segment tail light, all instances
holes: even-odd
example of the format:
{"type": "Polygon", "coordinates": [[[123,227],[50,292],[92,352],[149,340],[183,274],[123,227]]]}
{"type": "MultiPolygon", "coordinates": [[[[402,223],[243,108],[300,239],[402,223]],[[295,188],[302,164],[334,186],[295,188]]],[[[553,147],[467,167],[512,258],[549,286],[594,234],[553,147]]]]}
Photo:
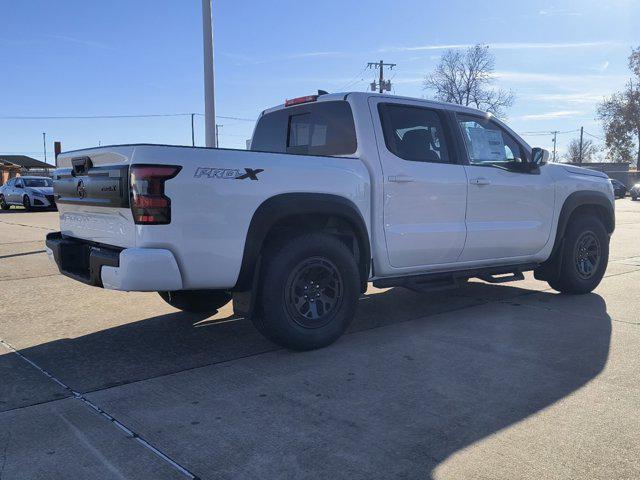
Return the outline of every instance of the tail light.
{"type": "Polygon", "coordinates": [[[131,192],[131,208],[135,224],[154,225],[169,224],[171,220],[171,199],[165,195],[165,182],[177,175],[181,168],[180,166],[157,165],[135,165],[130,168],[131,192]]]}

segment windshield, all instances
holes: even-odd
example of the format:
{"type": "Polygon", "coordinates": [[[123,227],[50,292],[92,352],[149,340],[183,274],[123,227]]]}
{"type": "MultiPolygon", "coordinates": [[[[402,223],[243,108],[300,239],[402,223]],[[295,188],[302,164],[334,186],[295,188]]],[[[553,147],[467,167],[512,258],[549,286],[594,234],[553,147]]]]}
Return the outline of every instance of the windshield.
{"type": "Polygon", "coordinates": [[[52,180],[48,178],[24,178],[26,179],[23,179],[25,187],[52,187],[52,180]]]}

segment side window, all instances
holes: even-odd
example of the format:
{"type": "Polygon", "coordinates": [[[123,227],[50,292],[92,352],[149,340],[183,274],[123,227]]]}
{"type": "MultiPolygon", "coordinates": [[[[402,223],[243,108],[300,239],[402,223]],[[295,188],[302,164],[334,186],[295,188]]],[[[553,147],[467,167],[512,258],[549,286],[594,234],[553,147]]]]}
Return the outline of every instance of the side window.
{"type": "Polygon", "coordinates": [[[380,104],[379,109],[387,149],[395,155],[405,160],[438,163],[452,163],[447,146],[447,142],[442,120],[439,113],[435,110],[425,108],[394,104],[380,104]]]}
{"type": "Polygon", "coordinates": [[[476,165],[486,165],[512,163],[526,163],[526,155],[521,145],[506,131],[496,123],[488,119],[462,114],[457,114],[457,119],[466,145],[470,163],[476,165]]]}
{"type": "Polygon", "coordinates": [[[16,180],[15,181],[15,186],[22,186],[23,184],[22,180],[18,179],[16,180]]]}

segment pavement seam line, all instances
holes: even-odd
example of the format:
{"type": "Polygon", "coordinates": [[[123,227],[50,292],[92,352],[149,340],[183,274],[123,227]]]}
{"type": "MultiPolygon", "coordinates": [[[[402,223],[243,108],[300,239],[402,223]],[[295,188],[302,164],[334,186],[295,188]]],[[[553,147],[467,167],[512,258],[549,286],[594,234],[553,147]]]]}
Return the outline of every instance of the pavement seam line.
{"type": "Polygon", "coordinates": [[[1,220],[0,219],[0,223],[3,223],[7,225],[21,226],[26,227],[35,228],[43,230],[51,231],[55,231],[55,229],[52,229],[47,227],[43,227],[25,224],[9,222],[1,220]]]}
{"type": "Polygon", "coordinates": [[[54,276],[59,276],[63,275],[59,273],[54,273],[52,274],[40,275],[36,276],[22,277],[16,278],[0,279],[0,282],[15,281],[27,280],[29,279],[42,278],[54,276]]]}
{"type": "Polygon", "coordinates": [[[11,254],[0,256],[0,259],[12,258],[15,257],[31,255],[35,254],[46,253],[46,250],[36,250],[38,251],[34,251],[19,253],[11,254]]]}
{"type": "Polygon", "coordinates": [[[128,437],[134,439],[142,446],[170,465],[184,475],[192,480],[200,480],[200,477],[194,474],[145,439],[87,398],[81,393],[74,390],[49,372],[24,355],[3,339],[0,338],[0,344],[39,371],[48,378],[56,383],[64,389],[71,393],[73,398],[78,400],[98,414],[109,421],[117,428],[124,432],[128,437]]]}

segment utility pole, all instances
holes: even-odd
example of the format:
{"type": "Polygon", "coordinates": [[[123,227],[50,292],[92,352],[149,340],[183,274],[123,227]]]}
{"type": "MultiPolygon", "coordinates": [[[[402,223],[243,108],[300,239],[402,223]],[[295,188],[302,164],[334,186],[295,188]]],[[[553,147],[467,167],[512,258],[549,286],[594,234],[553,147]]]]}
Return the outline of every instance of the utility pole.
{"type": "Polygon", "coordinates": [[[54,144],[54,163],[57,168],[57,159],[60,154],[62,149],[62,145],[60,141],[55,141],[54,144]]]}
{"type": "Polygon", "coordinates": [[[215,98],[214,93],[215,89],[214,70],[213,28],[212,5],[212,0],[202,0],[203,41],[204,59],[204,82],[205,104],[205,146],[215,148],[217,145],[215,132],[216,128],[215,103],[215,98]]]}
{"type": "Polygon", "coordinates": [[[194,127],[194,118],[195,114],[193,113],[191,113],[191,132],[192,142],[192,146],[195,146],[195,142],[194,127]]]}
{"type": "Polygon", "coordinates": [[[219,144],[219,128],[223,127],[223,125],[221,124],[215,124],[215,136],[216,148],[219,144]]]}
{"type": "Polygon", "coordinates": [[[45,164],[47,161],[46,143],[46,132],[44,132],[42,133],[43,137],[43,141],[44,159],[45,164]]]}
{"type": "Polygon", "coordinates": [[[389,80],[385,82],[384,79],[384,67],[387,66],[391,70],[397,65],[394,63],[384,63],[383,59],[378,62],[368,62],[367,65],[368,68],[375,68],[379,70],[379,80],[377,86],[375,81],[371,83],[371,90],[375,91],[377,88],[379,93],[383,93],[383,91],[391,91],[391,83],[389,80]]]}
{"type": "Polygon", "coordinates": [[[554,137],[553,138],[553,153],[552,162],[555,162],[556,156],[556,152],[557,134],[560,132],[556,131],[554,131],[550,133],[552,133],[554,137]]]}
{"type": "Polygon", "coordinates": [[[582,164],[583,160],[583,135],[584,131],[583,127],[581,127],[580,132],[579,155],[579,164],[582,164]]]}

